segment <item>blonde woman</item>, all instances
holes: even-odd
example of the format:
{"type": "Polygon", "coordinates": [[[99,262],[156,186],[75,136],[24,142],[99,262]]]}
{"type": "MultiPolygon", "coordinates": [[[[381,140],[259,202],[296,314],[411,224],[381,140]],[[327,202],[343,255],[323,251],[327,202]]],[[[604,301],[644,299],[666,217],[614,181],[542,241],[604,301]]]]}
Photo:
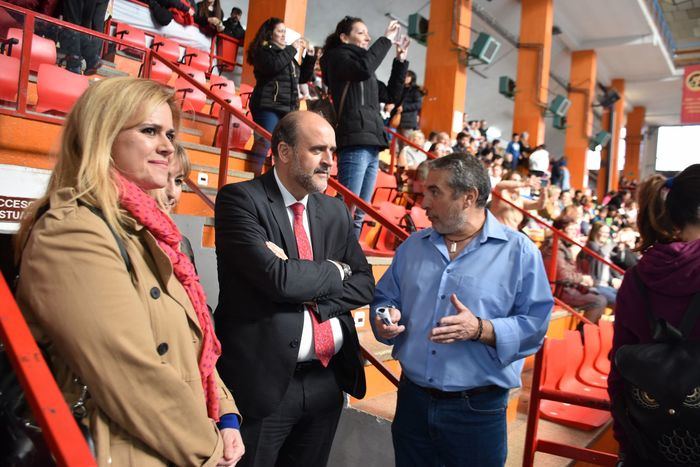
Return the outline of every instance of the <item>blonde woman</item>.
{"type": "Polygon", "coordinates": [[[77,102],[66,120],[56,165],[46,195],[34,203],[24,219],[18,238],[18,253],[21,259],[17,298],[36,339],[46,347],[52,369],[69,405],[77,400],[84,384],[87,388],[87,417],[83,419],[94,439],[98,464],[121,466],[234,466],[243,453],[234,401],[214,368],[220,349],[206,307],[206,298],[188,258],[179,252],[180,232],[147,191],[163,188],[167,184],[168,168],[179,123],[179,112],[172,90],[151,81],[128,78],[114,78],[94,83],[77,102]]]}
{"type": "MultiPolygon", "coordinates": [[[[422,151],[409,145],[405,145],[399,154],[397,162],[398,167],[408,170],[415,170],[423,161],[427,160],[427,155],[422,151]]],[[[415,145],[422,148],[425,142],[425,137],[423,133],[417,129],[409,133],[409,141],[415,145]]]]}

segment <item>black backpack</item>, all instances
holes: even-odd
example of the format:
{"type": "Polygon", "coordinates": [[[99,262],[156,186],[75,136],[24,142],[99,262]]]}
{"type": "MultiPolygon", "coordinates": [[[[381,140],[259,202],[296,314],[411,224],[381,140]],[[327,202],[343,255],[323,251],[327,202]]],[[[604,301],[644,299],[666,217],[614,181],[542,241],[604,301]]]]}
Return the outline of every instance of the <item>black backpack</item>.
{"type": "Polygon", "coordinates": [[[700,292],[695,294],[683,318],[679,329],[654,315],[651,309],[648,292],[635,267],[630,271],[645,302],[645,314],[651,327],[653,342],[644,344],[624,345],[617,350],[614,356],[614,365],[626,384],[622,398],[613,401],[613,413],[622,426],[633,452],[629,453],[631,457],[639,460],[645,465],[674,466],[700,465],[700,341],[690,341],[689,337],[700,315],[700,292]]]}

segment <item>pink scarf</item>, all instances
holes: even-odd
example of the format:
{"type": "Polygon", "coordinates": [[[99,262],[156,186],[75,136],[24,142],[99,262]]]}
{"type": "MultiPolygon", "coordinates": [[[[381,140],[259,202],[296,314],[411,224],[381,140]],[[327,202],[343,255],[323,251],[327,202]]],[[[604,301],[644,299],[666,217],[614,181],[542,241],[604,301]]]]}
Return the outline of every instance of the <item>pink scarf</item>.
{"type": "Polygon", "coordinates": [[[203,334],[202,349],[198,366],[206,398],[207,411],[210,418],[219,421],[219,405],[218,386],[214,373],[216,362],[221,353],[221,347],[214,331],[206,301],[206,296],[197,276],[193,265],[187,256],[181,252],[179,247],[182,237],[174,221],[158,207],[157,202],[150,196],[131,182],[115,171],[119,193],[120,206],[125,209],[154,236],[159,246],[168,256],[172,264],[175,276],[184,288],[196,313],[203,334]]]}

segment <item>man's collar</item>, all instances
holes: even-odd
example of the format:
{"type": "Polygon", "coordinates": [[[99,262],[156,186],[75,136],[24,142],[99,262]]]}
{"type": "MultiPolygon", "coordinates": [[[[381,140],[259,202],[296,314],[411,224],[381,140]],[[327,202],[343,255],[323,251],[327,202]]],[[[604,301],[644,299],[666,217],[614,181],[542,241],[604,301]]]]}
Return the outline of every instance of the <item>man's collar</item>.
{"type": "Polygon", "coordinates": [[[283,201],[286,207],[288,207],[298,202],[299,203],[303,204],[306,209],[308,200],[309,197],[307,193],[301,200],[298,200],[289,192],[280,179],[277,173],[276,168],[273,169],[274,178],[277,184],[279,189],[282,196],[283,201]]]}
{"type": "MultiPolygon", "coordinates": [[[[484,243],[488,238],[492,238],[506,241],[507,237],[504,226],[494,217],[488,209],[485,210],[486,217],[484,225],[478,237],[480,243],[484,243]]],[[[421,238],[431,238],[435,240],[441,240],[444,236],[436,231],[432,228],[421,231],[419,234],[421,238]]]]}

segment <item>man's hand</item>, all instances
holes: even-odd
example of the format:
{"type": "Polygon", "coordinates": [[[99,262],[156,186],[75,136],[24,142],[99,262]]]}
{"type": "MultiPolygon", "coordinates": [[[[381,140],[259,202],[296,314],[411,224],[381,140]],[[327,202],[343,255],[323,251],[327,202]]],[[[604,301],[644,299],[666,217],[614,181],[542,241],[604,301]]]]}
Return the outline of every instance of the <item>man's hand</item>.
{"type": "Polygon", "coordinates": [[[590,275],[583,275],[580,282],[583,286],[589,287],[593,287],[595,283],[593,279],[590,275]]]}
{"type": "Polygon", "coordinates": [[[389,308],[390,316],[392,323],[396,323],[391,326],[386,326],[379,317],[375,315],[375,322],[378,336],[382,338],[388,340],[395,338],[396,336],[405,331],[405,326],[397,324],[401,318],[401,314],[399,310],[393,307],[389,308]]]}
{"type": "Polygon", "coordinates": [[[235,466],[244,454],[245,450],[239,429],[226,428],[221,430],[221,435],[223,440],[224,450],[223,457],[217,462],[217,467],[230,467],[235,466]]]}
{"type": "Polygon", "coordinates": [[[465,341],[474,338],[478,331],[478,321],[475,315],[464,305],[458,299],[456,294],[452,294],[450,299],[457,312],[457,314],[441,318],[439,326],[434,328],[431,332],[430,338],[431,342],[448,344],[459,341],[465,341]]]}
{"type": "Polygon", "coordinates": [[[284,261],[288,261],[288,258],[284,250],[272,242],[268,241],[267,240],[266,245],[276,256],[284,261]]]}
{"type": "Polygon", "coordinates": [[[613,288],[618,289],[620,288],[622,281],[622,279],[620,278],[612,278],[611,280],[611,284],[613,288]]]}

